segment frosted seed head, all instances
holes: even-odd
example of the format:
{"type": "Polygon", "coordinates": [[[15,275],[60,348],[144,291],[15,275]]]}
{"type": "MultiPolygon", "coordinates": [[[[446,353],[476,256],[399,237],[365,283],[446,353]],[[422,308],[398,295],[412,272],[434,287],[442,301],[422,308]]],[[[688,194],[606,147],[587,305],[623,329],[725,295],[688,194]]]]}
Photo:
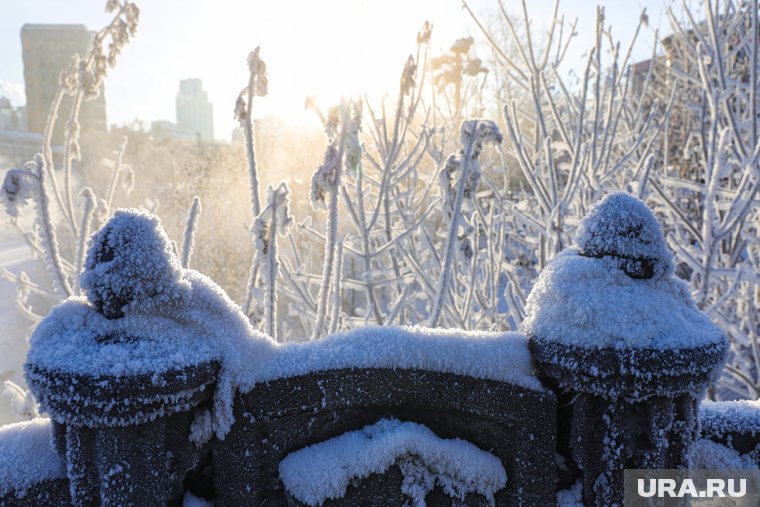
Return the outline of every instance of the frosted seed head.
{"type": "Polygon", "coordinates": [[[657,279],[672,275],[674,269],[672,253],[668,250],[661,226],[653,213],[644,202],[632,195],[624,192],[616,192],[609,195],[594,205],[579,226],[576,239],[580,254],[587,257],[611,257],[619,260],[619,266],[629,277],[644,279],[653,278],[657,279]]]}
{"type": "Polygon", "coordinates": [[[2,187],[0,190],[0,200],[4,205],[7,213],[10,217],[17,218],[20,214],[22,208],[31,200],[34,191],[33,174],[29,169],[11,169],[6,172],[2,187]]]}
{"type": "Polygon", "coordinates": [[[463,121],[460,126],[460,139],[462,146],[466,147],[471,141],[473,144],[472,158],[478,158],[485,144],[493,143],[494,144],[501,144],[503,141],[503,136],[499,128],[494,122],[490,120],[474,119],[463,121]]]}
{"type": "Polygon", "coordinates": [[[401,90],[404,95],[408,95],[411,91],[416,85],[415,80],[415,75],[417,68],[417,64],[416,64],[412,55],[409,56],[403,70],[400,85],[401,90]]]}
{"type": "Polygon", "coordinates": [[[424,44],[429,44],[431,37],[433,26],[429,21],[425,21],[421,29],[417,35],[417,44],[421,45],[424,44]]]}

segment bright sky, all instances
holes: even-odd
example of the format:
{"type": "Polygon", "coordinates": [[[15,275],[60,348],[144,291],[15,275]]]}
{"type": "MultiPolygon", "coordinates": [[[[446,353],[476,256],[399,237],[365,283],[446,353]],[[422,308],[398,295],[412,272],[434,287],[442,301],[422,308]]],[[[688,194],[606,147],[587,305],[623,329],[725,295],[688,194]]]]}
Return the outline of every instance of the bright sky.
{"type": "MultiPolygon", "coordinates": [[[[278,112],[292,117],[302,113],[305,96],[313,93],[321,103],[328,103],[343,94],[359,91],[377,93],[386,89],[395,90],[405,58],[416,49],[416,33],[426,19],[433,23],[433,50],[448,48],[458,37],[479,34],[458,0],[136,0],[141,10],[140,30],[108,77],[106,96],[109,124],[124,124],[136,118],[149,122],[158,119],[175,120],[175,98],[180,78],[200,77],[214,107],[216,138],[228,140],[235,123],[233,115],[235,97],[247,82],[247,53],[260,44],[262,58],[267,62],[270,95],[257,103],[260,113],[278,112]]],[[[25,103],[20,38],[23,23],[82,23],[94,31],[110,20],[103,10],[105,0],[3,0],[0,18],[0,95],[8,96],[16,106],[25,103]]],[[[596,3],[606,5],[607,25],[613,25],[613,36],[627,43],[632,35],[642,8],[647,7],[651,27],[668,34],[668,23],[664,13],[665,0],[561,0],[560,9],[568,18],[579,17],[578,35],[571,58],[581,62],[581,54],[592,46],[596,3]]],[[[530,0],[528,9],[536,29],[547,29],[553,0],[530,0]]],[[[638,47],[637,58],[647,58],[651,50],[651,31],[646,32],[638,47]]],[[[476,12],[485,13],[496,8],[496,0],[471,0],[476,12]]],[[[520,4],[514,0],[503,0],[508,11],[520,13],[520,4]]]]}

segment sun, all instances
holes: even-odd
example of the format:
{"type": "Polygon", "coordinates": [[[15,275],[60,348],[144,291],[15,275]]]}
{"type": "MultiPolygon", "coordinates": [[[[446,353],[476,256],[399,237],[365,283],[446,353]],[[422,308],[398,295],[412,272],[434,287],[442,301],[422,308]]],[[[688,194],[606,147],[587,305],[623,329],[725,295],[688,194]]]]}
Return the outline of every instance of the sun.
{"type": "Polygon", "coordinates": [[[432,3],[424,2],[431,9],[402,5],[398,2],[381,2],[329,0],[324,2],[295,2],[286,7],[282,5],[269,5],[257,16],[271,19],[271,25],[260,32],[261,57],[266,61],[269,81],[269,96],[259,101],[260,112],[275,113],[288,118],[299,119],[303,117],[305,99],[312,96],[322,109],[339,102],[342,97],[367,95],[375,101],[387,94],[393,96],[397,93],[401,74],[408,57],[417,53],[416,34],[429,17],[436,14],[432,3]],[[282,27],[273,31],[273,26],[282,27]]]}

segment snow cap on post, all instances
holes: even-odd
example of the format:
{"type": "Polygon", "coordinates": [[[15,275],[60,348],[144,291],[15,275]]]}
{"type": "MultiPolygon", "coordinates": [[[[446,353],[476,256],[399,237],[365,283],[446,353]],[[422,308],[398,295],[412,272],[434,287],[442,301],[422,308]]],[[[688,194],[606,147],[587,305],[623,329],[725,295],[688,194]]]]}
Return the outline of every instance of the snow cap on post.
{"type": "Polygon", "coordinates": [[[667,246],[660,223],[645,203],[636,197],[625,192],[614,192],[595,204],[580,224],[576,239],[580,255],[595,258],[610,257],[616,259],[620,268],[629,276],[636,279],[660,279],[671,276],[674,270],[673,257],[667,246]]]}
{"type": "Polygon", "coordinates": [[[84,271],[81,275],[81,285],[90,301],[98,311],[110,319],[123,318],[125,306],[139,307],[146,309],[181,297],[183,282],[180,278],[182,267],[169,239],[156,216],[133,209],[116,210],[113,217],[90,239],[84,271]]]}

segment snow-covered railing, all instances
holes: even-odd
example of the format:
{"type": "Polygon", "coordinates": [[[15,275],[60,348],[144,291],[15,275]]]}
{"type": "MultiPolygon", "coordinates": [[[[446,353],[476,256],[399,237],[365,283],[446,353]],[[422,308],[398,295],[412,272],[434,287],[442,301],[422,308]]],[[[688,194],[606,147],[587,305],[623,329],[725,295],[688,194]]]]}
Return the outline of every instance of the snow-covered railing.
{"type": "MultiPolygon", "coordinates": [[[[385,419],[413,421],[445,440],[460,439],[497,457],[507,474],[506,485],[492,492],[497,505],[545,505],[553,501],[555,477],[553,472],[556,399],[532,374],[526,336],[519,333],[480,333],[450,330],[369,328],[300,344],[285,344],[242,384],[234,403],[234,424],[225,439],[212,445],[218,498],[222,504],[260,505],[273,498],[300,504],[313,497],[300,489],[323,491],[319,478],[333,475],[334,463],[323,463],[310,478],[301,478],[296,491],[289,491],[281,477],[288,456],[304,447],[333,439],[341,443],[350,433],[385,419]]],[[[342,496],[328,505],[365,505],[378,498],[389,499],[388,505],[402,504],[403,472],[398,468],[409,459],[421,460],[435,469],[423,456],[401,452],[395,465],[365,477],[361,471],[377,464],[360,461],[374,458],[358,448],[353,469],[343,471],[352,479],[348,488],[340,488],[342,496]]],[[[429,484],[429,502],[441,495],[446,498],[445,488],[429,484]]]]}
{"type": "Polygon", "coordinates": [[[57,454],[51,445],[51,423],[49,419],[37,418],[30,421],[21,422],[0,427],[0,505],[9,505],[25,507],[64,505],[69,502],[68,482],[65,463],[57,454]]]}
{"type": "Polygon", "coordinates": [[[673,263],[655,218],[642,202],[628,194],[613,194],[592,209],[579,229],[578,247],[561,252],[545,269],[528,300],[525,334],[417,328],[369,327],[312,341],[279,343],[253,330],[244,314],[210,279],[183,267],[155,216],[121,210],[93,237],[81,281],[88,298],[71,298],[54,309],[33,332],[25,370],[30,389],[49,418],[0,429],[0,505],[164,505],[194,494],[224,505],[356,505],[376,501],[438,504],[552,505],[557,489],[573,488],[587,505],[609,505],[621,500],[623,468],[680,468],[728,462],[741,468],[757,466],[760,443],[760,408],[754,403],[726,402],[697,406],[722,366],[727,346],[723,333],[698,311],[683,283],[673,278],[673,263]]]}
{"type": "Polygon", "coordinates": [[[688,451],[697,436],[697,407],[709,385],[717,379],[729,352],[726,337],[695,305],[684,282],[674,277],[673,256],[668,250],[659,222],[643,202],[627,193],[612,193],[594,206],[580,224],[576,247],[565,249],[546,266],[527,301],[525,325],[540,374],[555,386],[561,404],[569,407],[565,416],[569,423],[561,452],[579,467],[585,506],[623,505],[623,473],[625,469],[679,469],[688,467],[688,451]]]}

